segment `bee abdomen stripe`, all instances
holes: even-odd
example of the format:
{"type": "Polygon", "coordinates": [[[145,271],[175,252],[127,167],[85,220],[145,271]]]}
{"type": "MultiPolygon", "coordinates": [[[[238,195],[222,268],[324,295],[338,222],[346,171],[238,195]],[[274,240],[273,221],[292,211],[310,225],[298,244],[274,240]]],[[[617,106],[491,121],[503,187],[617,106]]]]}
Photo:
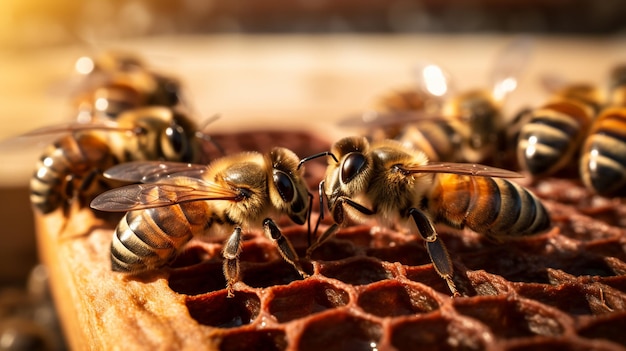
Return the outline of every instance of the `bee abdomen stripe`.
{"type": "Polygon", "coordinates": [[[493,227],[494,230],[503,231],[510,230],[520,218],[522,207],[521,198],[516,188],[512,184],[512,183],[504,179],[494,179],[495,182],[500,190],[500,196],[502,197],[501,204],[501,209],[499,215],[494,222],[493,227]]]}
{"type": "Polygon", "coordinates": [[[488,177],[475,177],[470,179],[473,186],[471,192],[470,203],[467,209],[467,214],[466,221],[468,226],[474,230],[481,232],[488,231],[500,214],[502,203],[499,188],[493,179],[488,177]]]}

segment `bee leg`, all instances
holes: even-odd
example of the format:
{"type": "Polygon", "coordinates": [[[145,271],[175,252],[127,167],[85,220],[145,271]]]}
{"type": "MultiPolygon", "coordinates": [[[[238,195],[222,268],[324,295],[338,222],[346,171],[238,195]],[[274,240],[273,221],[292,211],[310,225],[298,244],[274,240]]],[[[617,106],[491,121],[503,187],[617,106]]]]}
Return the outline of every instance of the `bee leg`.
{"type": "Polygon", "coordinates": [[[458,297],[460,295],[452,279],[454,272],[454,268],[448,252],[443,242],[438,236],[431,220],[421,211],[415,208],[411,208],[409,212],[415,223],[419,233],[425,241],[425,246],[436,271],[446,282],[454,297],[458,297]]]}
{"type": "Polygon", "coordinates": [[[224,247],[222,254],[224,258],[223,269],[225,277],[227,281],[227,290],[228,294],[227,297],[234,297],[234,289],[233,285],[239,280],[240,272],[240,267],[238,258],[241,251],[242,237],[241,233],[242,231],[241,227],[236,227],[229,237],[224,247]]]}
{"type": "Polygon", "coordinates": [[[313,251],[314,251],[331,237],[337,232],[339,228],[339,224],[334,224],[328,228],[321,236],[319,236],[317,240],[310,246],[309,247],[306,252],[306,258],[309,259],[313,251]]]}
{"type": "Polygon", "coordinates": [[[336,202],[333,208],[333,213],[332,213],[335,223],[324,232],[316,241],[316,242],[307,249],[307,258],[310,258],[311,254],[314,250],[320,246],[331,237],[338,231],[339,227],[345,220],[344,206],[349,206],[362,213],[365,215],[370,216],[376,214],[376,212],[346,197],[339,197],[336,202]]]}
{"type": "Polygon", "coordinates": [[[301,266],[298,262],[298,256],[293,247],[290,241],[284,236],[282,234],[280,230],[273,220],[267,217],[263,222],[263,226],[264,230],[266,236],[277,244],[280,253],[284,260],[293,266],[299,273],[304,279],[310,276],[305,272],[303,270],[301,266]]]}

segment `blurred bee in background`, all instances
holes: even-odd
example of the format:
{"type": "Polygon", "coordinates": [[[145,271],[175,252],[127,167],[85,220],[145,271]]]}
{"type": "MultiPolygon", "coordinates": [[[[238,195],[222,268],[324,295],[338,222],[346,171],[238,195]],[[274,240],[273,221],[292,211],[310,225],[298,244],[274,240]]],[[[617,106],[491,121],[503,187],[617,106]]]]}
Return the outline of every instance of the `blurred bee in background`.
{"type": "Polygon", "coordinates": [[[568,165],[574,160],[593,120],[603,104],[603,98],[599,89],[589,84],[576,84],[567,86],[557,91],[548,103],[539,108],[530,111],[523,122],[520,132],[517,145],[517,158],[521,168],[529,173],[534,177],[542,177],[554,174],[568,165]]]}
{"type": "Polygon", "coordinates": [[[91,204],[93,208],[103,211],[129,211],[116,228],[111,247],[112,270],[132,274],[161,268],[175,258],[185,244],[193,237],[204,235],[212,239],[221,239],[227,237],[223,250],[224,262],[223,266],[229,296],[233,296],[234,284],[240,279],[238,258],[242,247],[242,230],[249,228],[262,227],[266,236],[277,244],[280,255],[304,277],[308,276],[298,263],[298,257],[289,240],[283,236],[272,218],[285,214],[298,225],[305,223],[312,198],[307,189],[302,170],[298,168],[299,158],[290,150],[283,148],[274,148],[269,153],[246,152],[223,157],[215,160],[207,166],[157,162],[129,163],[116,166],[106,172],[107,177],[127,181],[140,181],[145,184],[137,184],[110,190],[97,197],[91,204]]]}
{"type": "Polygon", "coordinates": [[[120,183],[102,177],[104,170],[123,162],[142,160],[158,160],[196,162],[200,156],[200,143],[204,135],[187,115],[166,107],[156,106],[130,110],[119,115],[115,121],[105,121],[87,124],[75,123],[67,125],[46,127],[26,134],[27,137],[54,135],[61,133],[67,133],[47,147],[40,158],[30,182],[31,202],[38,211],[44,214],[51,213],[61,207],[66,215],[72,204],[76,203],[81,207],[89,203],[96,195],[120,183]]]}
{"type": "Polygon", "coordinates": [[[433,223],[440,223],[459,229],[466,227],[495,240],[535,234],[547,230],[551,225],[548,213],[538,198],[521,186],[503,178],[520,177],[519,173],[497,168],[467,163],[429,162],[425,154],[419,150],[408,148],[394,140],[384,140],[370,144],[365,137],[349,137],[340,140],[333,145],[331,151],[305,158],[302,162],[324,155],[330,156],[324,180],[319,184],[320,216],[313,232],[315,233],[323,216],[323,199],[325,198],[334,222],[307,251],[308,256],[334,234],[349,218],[358,222],[376,218],[385,227],[397,222],[400,227],[409,228],[413,221],[424,241],[435,270],[446,282],[453,295],[459,295],[453,279],[453,265],[443,242],[438,236],[433,223]]]}
{"type": "Polygon", "coordinates": [[[76,61],[75,68],[82,81],[73,97],[78,110],[78,120],[82,122],[88,122],[94,119],[115,119],[121,113],[130,109],[147,106],[160,106],[173,107],[185,105],[183,97],[181,84],[177,79],[149,69],[146,63],[134,54],[122,52],[110,51],[93,58],[86,56],[81,57],[76,61]]]}
{"type": "Polygon", "coordinates": [[[626,68],[617,65],[610,73],[608,88],[604,90],[591,84],[574,84],[566,85],[557,91],[549,102],[540,108],[530,111],[523,123],[517,145],[517,156],[520,167],[536,179],[563,173],[578,174],[587,188],[601,195],[608,196],[623,193],[626,164],[622,155],[626,141],[626,126],[624,122],[626,87],[626,68]],[[570,167],[574,168],[572,173],[570,167]]]}
{"type": "Polygon", "coordinates": [[[517,88],[519,78],[528,61],[531,51],[532,42],[526,38],[519,38],[508,45],[497,56],[492,68],[489,89],[474,89],[455,94],[449,74],[440,66],[433,64],[425,64],[418,68],[418,89],[402,90],[383,96],[374,112],[367,112],[361,116],[342,121],[340,125],[349,126],[364,125],[370,128],[367,134],[371,140],[396,139],[409,147],[415,147],[424,151],[431,161],[480,162],[496,159],[506,139],[505,123],[502,110],[502,106],[507,96],[517,88]]]}
{"type": "Polygon", "coordinates": [[[581,178],[586,187],[601,195],[608,196],[615,195],[626,196],[626,107],[612,107],[602,111],[592,124],[588,135],[585,139],[582,149],[580,161],[580,170],[581,178]]]}

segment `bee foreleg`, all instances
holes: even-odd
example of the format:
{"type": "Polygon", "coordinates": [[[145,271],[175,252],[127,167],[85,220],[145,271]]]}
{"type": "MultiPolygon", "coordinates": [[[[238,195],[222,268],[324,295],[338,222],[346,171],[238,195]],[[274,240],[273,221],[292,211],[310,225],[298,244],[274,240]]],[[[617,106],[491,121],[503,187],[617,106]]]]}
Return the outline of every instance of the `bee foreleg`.
{"type": "Polygon", "coordinates": [[[455,297],[460,295],[452,279],[454,272],[454,268],[448,252],[443,242],[438,236],[431,220],[421,211],[415,208],[411,208],[409,212],[415,223],[419,233],[425,241],[425,245],[436,272],[445,280],[450,290],[455,297]]]}
{"type": "Polygon", "coordinates": [[[242,230],[240,227],[236,227],[229,237],[224,247],[222,254],[224,258],[223,269],[225,277],[227,281],[227,285],[228,297],[234,297],[234,283],[238,281],[240,272],[239,265],[239,260],[238,258],[241,251],[241,234],[242,230]]]}
{"type": "Polygon", "coordinates": [[[326,241],[336,233],[339,228],[339,225],[335,224],[334,224],[328,228],[322,235],[318,237],[315,243],[308,248],[306,254],[306,258],[309,259],[313,251],[323,244],[326,241]]]}
{"type": "Polygon", "coordinates": [[[302,277],[306,278],[309,276],[302,268],[298,262],[298,256],[293,247],[290,241],[284,236],[282,234],[280,230],[273,220],[267,217],[263,222],[263,226],[264,230],[266,236],[277,244],[280,253],[284,260],[293,266],[299,273],[302,277]]]}
{"type": "Polygon", "coordinates": [[[367,216],[371,216],[376,214],[376,212],[354,201],[347,197],[342,196],[337,199],[333,209],[333,217],[334,221],[338,224],[342,224],[345,219],[344,209],[344,205],[350,206],[359,212],[367,216]]]}

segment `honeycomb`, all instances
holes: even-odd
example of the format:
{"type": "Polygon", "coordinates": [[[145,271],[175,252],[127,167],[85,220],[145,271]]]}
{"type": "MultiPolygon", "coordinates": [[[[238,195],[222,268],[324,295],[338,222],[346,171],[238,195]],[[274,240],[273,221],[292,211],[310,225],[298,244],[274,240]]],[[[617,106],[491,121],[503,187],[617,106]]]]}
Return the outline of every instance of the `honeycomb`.
{"type": "MultiPolygon", "coordinates": [[[[167,332],[183,334],[182,319],[191,319],[190,334],[209,349],[234,350],[531,350],[551,348],[561,350],[626,350],[626,204],[620,199],[607,199],[594,196],[576,180],[553,178],[534,184],[525,184],[541,198],[551,215],[554,228],[544,234],[495,243],[475,233],[438,227],[438,231],[450,251],[456,271],[455,282],[463,296],[452,298],[446,284],[437,274],[419,237],[369,224],[348,226],[313,253],[311,260],[300,260],[311,277],[304,279],[282,259],[275,246],[259,232],[247,232],[240,259],[243,280],[235,285],[235,297],[227,298],[221,260],[222,243],[194,240],[169,268],[152,277],[137,281],[114,278],[111,289],[135,289],[136,285],[157,285],[158,295],[144,296],[136,304],[149,307],[155,300],[166,299],[178,312],[153,318],[178,331],[167,332]]],[[[266,150],[272,146],[287,146],[302,157],[328,149],[329,143],[305,132],[270,132],[216,135],[216,141],[230,153],[245,150],[266,150]]],[[[302,258],[308,245],[306,226],[296,226],[282,219],[278,224],[302,258]]],[[[324,171],[324,159],[306,164],[310,191],[315,192],[324,171]]],[[[84,249],[91,254],[106,257],[109,239],[83,239],[95,247],[84,249]]],[[[109,269],[108,260],[104,259],[97,267],[78,267],[75,274],[96,275],[109,269]]],[[[101,293],[95,287],[85,292],[92,300],[101,293]]],[[[313,222],[319,216],[319,204],[314,200],[313,222]]],[[[325,218],[321,230],[332,223],[325,218]]],[[[187,347],[182,341],[173,349],[187,347]]],[[[132,328],[147,329],[144,324],[132,328]]]]}

